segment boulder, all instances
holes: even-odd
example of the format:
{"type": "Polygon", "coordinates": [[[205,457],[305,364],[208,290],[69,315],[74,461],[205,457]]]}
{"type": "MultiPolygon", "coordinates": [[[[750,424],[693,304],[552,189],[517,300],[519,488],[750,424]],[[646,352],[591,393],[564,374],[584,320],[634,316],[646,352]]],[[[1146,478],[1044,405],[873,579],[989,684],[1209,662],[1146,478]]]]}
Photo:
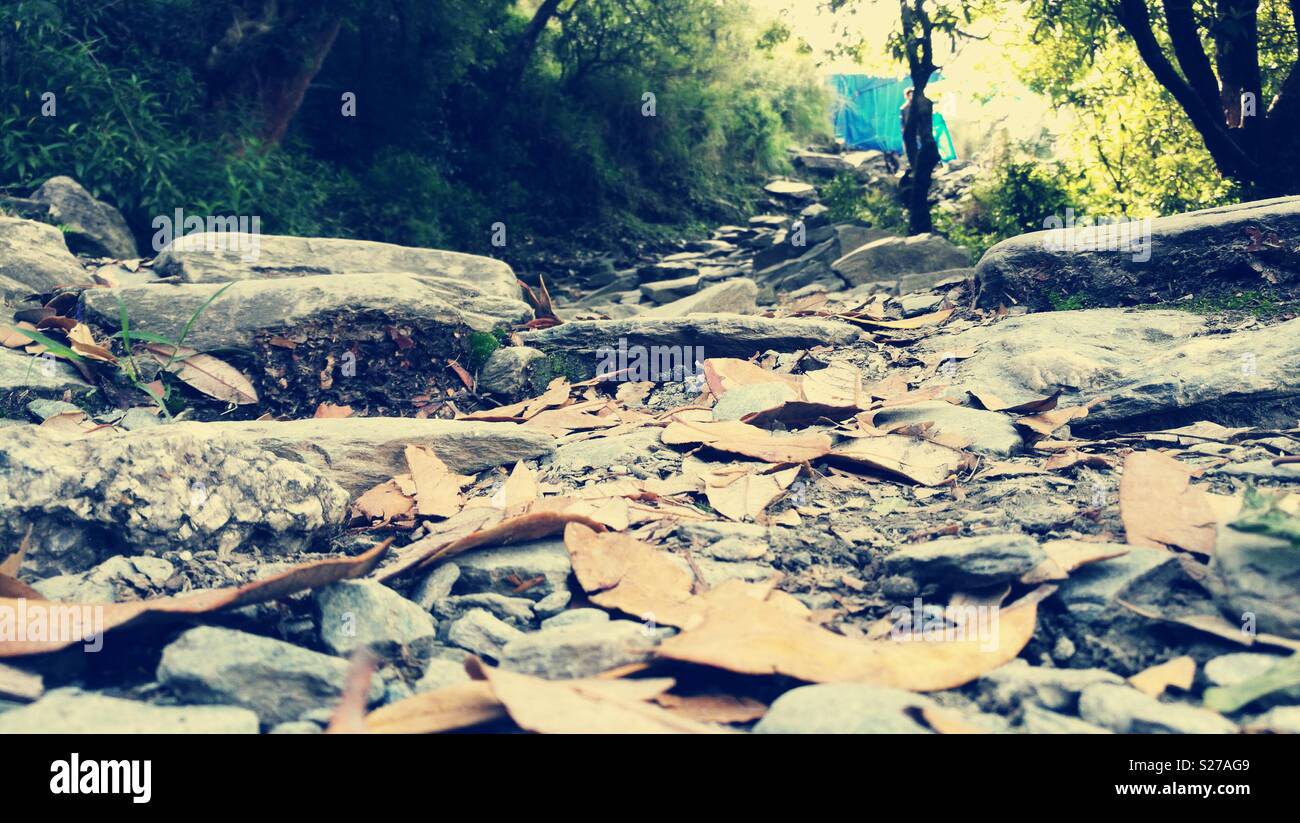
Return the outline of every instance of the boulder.
{"type": "Polygon", "coordinates": [[[756,302],[758,287],[753,280],[746,278],[734,278],[704,288],[692,295],[647,310],[640,314],[639,318],[678,318],[696,314],[722,313],[749,314],[757,310],[756,302]]]}
{"type": "Polygon", "coordinates": [[[653,379],[660,375],[671,375],[675,367],[692,368],[694,363],[715,357],[747,358],[767,350],[794,351],[821,345],[844,345],[857,339],[860,333],[848,324],[836,321],[805,319],[775,319],[724,314],[696,314],[681,318],[632,319],[609,321],[576,321],[522,335],[526,344],[564,359],[570,373],[580,380],[596,376],[603,367],[609,372],[643,365],[647,375],[635,379],[653,379]]]}
{"type": "Polygon", "coordinates": [[[1145,221],[1086,229],[1065,227],[1008,238],[987,251],[976,267],[977,304],[986,307],[1021,304],[1038,311],[1051,308],[1053,297],[1084,296],[1092,306],[1119,306],[1173,299],[1207,290],[1264,288],[1273,285],[1292,290],[1300,283],[1300,249],[1294,241],[1300,234],[1300,196],[1237,204],[1145,221]]]}
{"type": "Polygon", "coordinates": [[[904,275],[930,272],[963,267],[969,265],[968,253],[941,237],[929,233],[905,237],[885,237],[846,253],[832,264],[833,270],[852,285],[874,282],[897,280],[904,275]]]}
{"type": "Polygon", "coordinates": [[[20,351],[0,347],[0,398],[21,394],[28,397],[32,393],[61,396],[66,390],[77,395],[89,393],[93,388],[81,378],[72,366],[51,356],[35,357],[20,351]]]}
{"type": "Polygon", "coordinates": [[[24,561],[23,572],[30,579],[84,571],[113,555],[172,549],[237,551],[255,542],[259,550],[273,555],[303,551],[344,523],[349,497],[346,491],[313,467],[277,457],[263,449],[196,432],[159,429],[68,440],[33,427],[0,428],[0,463],[8,467],[0,476],[0,545],[16,548],[28,527],[32,528],[31,550],[24,561]]]}
{"type": "MultiPolygon", "coordinates": [[[[262,723],[268,725],[300,719],[306,712],[321,708],[333,708],[342,695],[349,669],[347,660],[298,647],[279,640],[225,628],[201,626],[186,631],[164,649],[157,671],[158,681],[182,699],[197,703],[240,706],[255,712],[262,723]]],[[[372,676],[369,699],[376,702],[383,694],[382,681],[372,676]]]]}
{"type": "Polygon", "coordinates": [[[95,257],[106,257],[120,259],[133,259],[139,257],[135,240],[126,221],[116,208],[97,199],[76,181],[66,176],[58,176],[49,179],[30,196],[32,200],[44,205],[47,210],[47,221],[62,228],[69,249],[75,253],[95,257]]]}
{"type": "Polygon", "coordinates": [[[545,371],[542,365],[546,355],[542,352],[525,346],[500,347],[490,356],[478,375],[477,389],[481,392],[487,392],[508,400],[517,400],[534,396],[546,387],[535,385],[541,381],[540,375],[545,371]]]}
{"type": "Polygon", "coordinates": [[[364,273],[315,274],[289,278],[238,280],[211,303],[207,303],[221,287],[208,282],[171,284],[165,283],[90,290],[83,297],[88,319],[107,329],[117,330],[120,324],[119,298],[126,308],[132,328],[175,339],[199,309],[206,304],[184,343],[198,349],[251,348],[255,340],[278,336],[291,338],[301,330],[338,338],[340,352],[352,338],[364,340],[370,328],[406,324],[412,326],[412,337],[446,338],[463,329],[484,332],[532,318],[531,310],[517,297],[488,292],[491,281],[464,281],[390,271],[364,273]]]}
{"type": "Polygon", "coordinates": [[[975,589],[1014,581],[1046,559],[1036,540],[1028,535],[1016,534],[995,534],[969,537],[942,538],[900,548],[884,559],[887,573],[910,577],[921,583],[935,583],[953,590],[975,589]]]}
{"type": "Polygon", "coordinates": [[[947,384],[955,391],[989,392],[1011,405],[1062,392],[1058,406],[1080,405],[1103,397],[1107,400],[1083,418],[1070,424],[1073,431],[1086,434],[1163,429],[1208,420],[1230,426],[1290,427],[1300,412],[1300,319],[1228,334],[1205,335],[1207,320],[1184,311],[1095,309],[1026,315],[928,340],[921,346],[933,355],[977,348],[975,355],[932,377],[925,385],[947,384]]]}
{"type": "Polygon", "coordinates": [[[526,634],[508,643],[502,651],[500,658],[502,668],[548,679],[568,679],[592,677],[625,665],[648,661],[659,639],[656,632],[637,622],[625,620],[615,620],[606,622],[583,622],[550,628],[526,634]]]}
{"type": "Polygon", "coordinates": [[[0,216],[0,299],[7,301],[18,301],[33,293],[45,294],[63,286],[90,286],[91,282],[85,270],[69,251],[62,233],[56,227],[43,223],[19,218],[0,216]]]}
{"type": "Polygon", "coordinates": [[[436,624],[429,612],[381,583],[373,580],[346,580],[335,583],[313,592],[322,644],[334,654],[347,656],[362,648],[373,649],[381,653],[397,652],[404,647],[436,636],[436,624]]]}
{"type": "Polygon", "coordinates": [[[197,437],[217,437],[252,448],[263,449],[281,457],[314,467],[354,495],[408,470],[404,453],[408,445],[429,447],[453,472],[468,474],[550,454],[554,448],[554,437],[513,423],[377,417],[351,417],[347,418],[317,418],[289,421],[186,422],[167,425],[165,432],[191,434],[197,437]]]}
{"type": "Polygon", "coordinates": [[[319,275],[370,275],[397,271],[419,279],[439,280],[473,286],[481,295],[519,301],[521,293],[514,271],[506,263],[492,258],[435,249],[424,249],[362,240],[261,235],[232,235],[206,232],[186,235],[173,241],[159,252],[154,268],[160,275],[174,277],[181,283],[222,283],[254,279],[273,279],[319,275]]]}

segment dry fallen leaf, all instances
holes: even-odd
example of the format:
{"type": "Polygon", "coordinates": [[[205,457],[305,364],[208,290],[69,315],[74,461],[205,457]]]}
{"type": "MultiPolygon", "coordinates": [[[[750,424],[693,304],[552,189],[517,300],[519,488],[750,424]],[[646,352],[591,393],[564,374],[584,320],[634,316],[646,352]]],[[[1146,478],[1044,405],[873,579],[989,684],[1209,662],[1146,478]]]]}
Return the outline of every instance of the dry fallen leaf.
{"type": "Polygon", "coordinates": [[[498,493],[499,499],[494,498],[493,503],[508,511],[537,500],[542,496],[537,474],[528,464],[522,461],[518,461],[498,493]]]}
{"type": "Polygon", "coordinates": [[[1124,461],[1119,498],[1121,518],[1130,544],[1151,547],[1176,547],[1203,554],[1211,554],[1215,544],[1216,516],[1207,493],[1189,484],[1194,472],[1175,459],[1159,451],[1132,452],[1124,461]]]}
{"type": "Polygon", "coordinates": [[[454,684],[438,690],[418,694],[379,708],[365,717],[367,731],[375,733],[420,734],[437,733],[474,726],[506,717],[505,710],[487,682],[472,681],[454,684]]]}
{"type": "Polygon", "coordinates": [[[759,720],[766,714],[768,706],[753,698],[721,694],[712,694],[678,695],[666,692],[654,698],[654,702],[673,713],[699,722],[724,724],[739,723],[747,723],[759,720]]]}
{"type": "Polygon", "coordinates": [[[337,405],[323,402],[318,405],[313,417],[319,419],[337,419],[350,417],[353,413],[352,407],[348,405],[337,405]]]}
{"type": "Polygon", "coordinates": [[[237,405],[256,404],[259,399],[255,390],[248,378],[232,366],[217,358],[187,347],[174,347],[165,344],[149,343],[143,348],[161,365],[191,387],[211,397],[237,405]]]}
{"type": "Polygon", "coordinates": [[[653,620],[658,624],[680,627],[698,615],[698,604],[693,603],[694,576],[667,553],[625,535],[616,533],[600,533],[580,523],[571,523],[565,529],[564,536],[575,576],[593,603],[605,608],[619,610],[643,620],[653,620]]]}
{"type": "Polygon", "coordinates": [[[366,732],[366,714],[367,700],[378,659],[367,649],[363,648],[354,653],[349,665],[340,701],[331,717],[326,733],[337,734],[366,732]]]}
{"type": "Polygon", "coordinates": [[[466,662],[466,669],[474,679],[487,682],[514,722],[527,732],[556,734],[721,733],[722,729],[697,722],[649,702],[673,686],[675,681],[665,678],[646,680],[610,680],[594,679],[551,681],[484,665],[475,657],[466,662]]]}
{"type": "Polygon", "coordinates": [[[888,472],[922,485],[933,486],[947,482],[967,460],[967,456],[960,451],[919,438],[891,434],[883,436],[854,438],[838,445],[831,451],[832,456],[851,463],[888,472]]]}
{"type": "Polygon", "coordinates": [[[831,452],[831,437],[820,433],[809,433],[793,435],[776,435],[760,428],[737,421],[715,422],[690,422],[678,417],[666,427],[661,436],[662,442],[668,445],[701,444],[716,449],[774,463],[800,463],[819,458],[831,452]]]}
{"type": "Polygon", "coordinates": [[[379,484],[363,493],[352,505],[350,517],[354,520],[367,520],[376,525],[384,525],[396,520],[409,520],[414,516],[415,502],[402,488],[398,480],[394,479],[379,484]]]}
{"type": "Polygon", "coordinates": [[[662,642],[656,651],[660,657],[754,675],[780,674],[811,682],[858,682],[917,691],[954,689],[1015,658],[1029,641],[1036,626],[1037,603],[1054,591],[1054,587],[1041,587],[1015,603],[996,612],[996,630],[981,639],[979,631],[968,631],[976,636],[947,640],[857,641],[819,627],[787,606],[754,596],[752,585],[732,580],[699,597],[705,607],[699,623],[662,642]]]}
{"type": "Polygon", "coordinates": [[[729,519],[738,521],[756,518],[795,481],[801,469],[796,466],[788,469],[767,473],[748,471],[712,482],[714,476],[705,477],[705,494],[711,507],[729,519]]]}
{"type": "Polygon", "coordinates": [[[463,508],[464,502],[460,494],[461,489],[473,482],[473,477],[453,473],[434,452],[425,446],[407,446],[404,453],[410,473],[416,488],[416,511],[420,516],[451,517],[463,508]]]}
{"type": "Polygon", "coordinates": [[[1128,682],[1135,688],[1152,697],[1160,697],[1170,686],[1185,691],[1190,690],[1194,681],[1197,667],[1195,659],[1189,656],[1182,656],[1148,668],[1128,678],[1128,682]]]}
{"type": "MultiPolygon", "coordinates": [[[[388,539],[363,554],[353,557],[331,558],[297,566],[273,576],[234,587],[204,590],[155,599],[112,603],[88,603],[76,604],[20,598],[0,597],[0,613],[15,614],[24,609],[28,626],[39,622],[46,626],[63,625],[72,609],[79,610],[85,618],[83,634],[93,632],[99,634],[149,619],[166,619],[197,615],[274,600],[296,592],[367,575],[377,566],[387,552],[392,540],[388,539]]],[[[61,637],[57,639],[16,638],[0,634],[0,658],[23,656],[61,650],[87,641],[86,637],[61,637]]]]}

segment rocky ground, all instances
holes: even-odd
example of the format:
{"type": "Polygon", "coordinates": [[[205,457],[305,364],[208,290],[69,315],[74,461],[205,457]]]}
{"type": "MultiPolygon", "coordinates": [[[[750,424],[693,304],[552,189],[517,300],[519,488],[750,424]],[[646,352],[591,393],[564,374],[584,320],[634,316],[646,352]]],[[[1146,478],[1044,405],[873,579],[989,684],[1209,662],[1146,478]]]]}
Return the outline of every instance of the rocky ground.
{"type": "Polygon", "coordinates": [[[1047,732],[1300,732],[1300,324],[1293,299],[1300,276],[1300,197],[1169,218],[1151,223],[1151,256],[1016,237],[975,262],[940,237],[896,237],[866,225],[829,223],[815,184],[880,157],[801,154],[802,180],[772,180],[768,212],[627,268],[582,264],[561,282],[521,284],[509,266],[487,258],[345,240],[261,237],[255,259],[192,235],[151,260],[127,259],[112,213],[70,181],[46,184],[15,217],[0,217],[0,291],[12,314],[0,367],[0,731],[436,732],[451,731],[1047,732]]]}

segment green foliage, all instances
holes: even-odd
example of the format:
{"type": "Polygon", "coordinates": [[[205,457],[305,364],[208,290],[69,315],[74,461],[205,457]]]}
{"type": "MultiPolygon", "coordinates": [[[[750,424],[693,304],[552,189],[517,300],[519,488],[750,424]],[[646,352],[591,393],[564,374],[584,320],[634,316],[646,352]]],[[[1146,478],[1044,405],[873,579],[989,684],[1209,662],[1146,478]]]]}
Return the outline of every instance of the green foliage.
{"type": "Polygon", "coordinates": [[[952,241],[967,248],[977,258],[993,245],[1006,238],[1043,229],[1045,220],[1053,215],[1060,216],[1077,200],[1067,183],[1067,174],[1060,164],[1043,165],[1035,162],[1005,159],[990,176],[976,186],[955,212],[936,215],[936,227],[952,241]]]}
{"type": "Polygon", "coordinates": [[[473,332],[468,339],[468,350],[467,354],[468,368],[471,372],[476,372],[483,368],[492,354],[498,350],[503,344],[496,334],[485,332],[473,332]]]}
{"type": "Polygon", "coordinates": [[[1300,517],[1293,511],[1289,511],[1281,505],[1285,495],[1267,493],[1250,487],[1245,494],[1241,513],[1229,526],[1235,530],[1248,533],[1257,534],[1289,541],[1293,548],[1300,549],[1300,517]]]}
{"type": "Polygon", "coordinates": [[[183,208],[188,215],[260,215],[264,232],[350,236],[415,245],[491,252],[492,223],[506,223],[509,254],[517,254],[537,236],[567,237],[580,227],[598,244],[602,225],[656,236],[665,227],[740,212],[757,176],[782,168],[788,142],[823,127],[827,100],[809,56],[756,23],[742,0],[581,0],[549,25],[518,77],[520,39],[535,5],[503,0],[325,0],[284,0],[263,39],[249,21],[263,12],[262,5],[235,0],[141,0],[131,3],[73,0],[18,0],[0,8],[0,139],[0,190],[23,195],[53,175],[68,174],[123,211],[140,240],[147,239],[152,218],[183,208]],[[273,147],[258,142],[257,95],[242,88],[241,66],[277,53],[288,71],[302,66],[302,35],[276,35],[275,23],[308,15],[338,15],[343,27],[307,91],[286,138],[273,147]],[[232,65],[214,65],[214,54],[228,46],[236,19],[242,19],[253,43],[232,65]],[[340,94],[356,94],[358,117],[340,117],[340,94]],[[42,117],[43,93],[54,93],[58,116],[42,117]],[[643,116],[643,95],[655,95],[655,117],[643,116]]]}
{"type": "Polygon", "coordinates": [[[895,197],[891,197],[886,191],[866,187],[853,174],[840,174],[821,189],[821,202],[829,208],[828,216],[832,222],[862,221],[871,226],[895,233],[906,234],[908,222],[905,210],[895,197]]]}

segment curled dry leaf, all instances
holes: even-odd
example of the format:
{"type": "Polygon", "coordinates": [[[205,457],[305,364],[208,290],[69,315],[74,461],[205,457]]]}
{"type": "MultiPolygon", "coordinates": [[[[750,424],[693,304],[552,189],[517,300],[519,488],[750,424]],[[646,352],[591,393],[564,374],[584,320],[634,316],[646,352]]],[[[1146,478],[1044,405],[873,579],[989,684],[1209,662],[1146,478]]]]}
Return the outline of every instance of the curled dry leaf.
{"type": "Polygon", "coordinates": [[[967,462],[968,456],[959,451],[927,440],[902,435],[888,434],[880,437],[863,437],[850,439],[836,446],[830,455],[842,461],[887,472],[925,486],[934,486],[947,482],[967,462]]]}
{"type": "Polygon", "coordinates": [[[681,627],[698,615],[698,604],[693,601],[694,576],[681,563],[675,562],[669,554],[625,535],[616,533],[600,533],[580,523],[571,523],[565,529],[564,536],[575,576],[593,603],[605,608],[618,610],[645,620],[653,619],[658,624],[681,627]]]}
{"type": "Polygon", "coordinates": [[[78,323],[67,331],[68,343],[70,348],[78,354],[89,359],[112,364],[117,363],[117,359],[107,347],[96,342],[89,328],[84,323],[78,323]]]}
{"type": "Polygon", "coordinates": [[[257,393],[248,378],[232,366],[217,358],[187,347],[174,347],[166,344],[148,343],[143,349],[162,366],[188,385],[206,395],[237,405],[258,403],[257,393]]]}
{"type": "Polygon", "coordinates": [[[464,501],[460,494],[461,489],[473,482],[473,477],[453,473],[434,452],[425,446],[407,446],[404,453],[416,491],[416,511],[420,516],[451,517],[463,508],[464,501]]]}
{"type": "Polygon", "coordinates": [[[365,717],[366,730],[372,733],[422,734],[437,733],[471,727],[506,717],[505,710],[487,682],[479,681],[458,683],[438,690],[417,694],[377,709],[365,717]]]}
{"type": "Polygon", "coordinates": [[[789,607],[777,605],[771,597],[755,597],[752,585],[730,580],[698,599],[705,601],[701,621],[661,643],[656,652],[660,657],[754,675],[784,675],[811,682],[860,682],[915,691],[932,691],[956,688],[1015,658],[1032,637],[1036,624],[1037,604],[1055,589],[1043,586],[996,613],[996,630],[985,637],[961,637],[949,640],[854,640],[819,627],[789,607]]]}
{"type": "Polygon", "coordinates": [[[415,500],[404,491],[400,482],[394,479],[379,484],[363,493],[352,505],[351,516],[353,521],[363,520],[377,526],[386,525],[396,520],[401,521],[412,520],[415,510],[415,500]]]}
{"type": "Polygon", "coordinates": [[[749,518],[756,518],[793,483],[801,470],[798,466],[768,473],[749,471],[714,482],[715,476],[706,476],[704,491],[710,505],[728,519],[739,521],[749,518]]]}
{"type": "Polygon", "coordinates": [[[668,445],[704,445],[720,450],[774,463],[802,463],[830,454],[832,444],[829,436],[819,433],[807,433],[795,435],[776,435],[755,426],[736,421],[714,422],[690,422],[678,417],[666,427],[661,436],[662,442],[668,445]]]}
{"type": "Polygon", "coordinates": [[[0,596],[0,612],[24,615],[28,625],[66,625],[69,614],[80,613],[84,630],[78,637],[61,636],[57,639],[21,639],[0,635],[0,658],[22,656],[56,651],[86,642],[90,633],[98,634],[146,620],[175,619],[274,600],[296,592],[367,575],[377,566],[387,552],[392,540],[388,539],[363,554],[353,557],[331,558],[297,566],[273,576],[235,587],[204,590],[168,597],[116,603],[88,603],[74,604],[0,596]]]}

